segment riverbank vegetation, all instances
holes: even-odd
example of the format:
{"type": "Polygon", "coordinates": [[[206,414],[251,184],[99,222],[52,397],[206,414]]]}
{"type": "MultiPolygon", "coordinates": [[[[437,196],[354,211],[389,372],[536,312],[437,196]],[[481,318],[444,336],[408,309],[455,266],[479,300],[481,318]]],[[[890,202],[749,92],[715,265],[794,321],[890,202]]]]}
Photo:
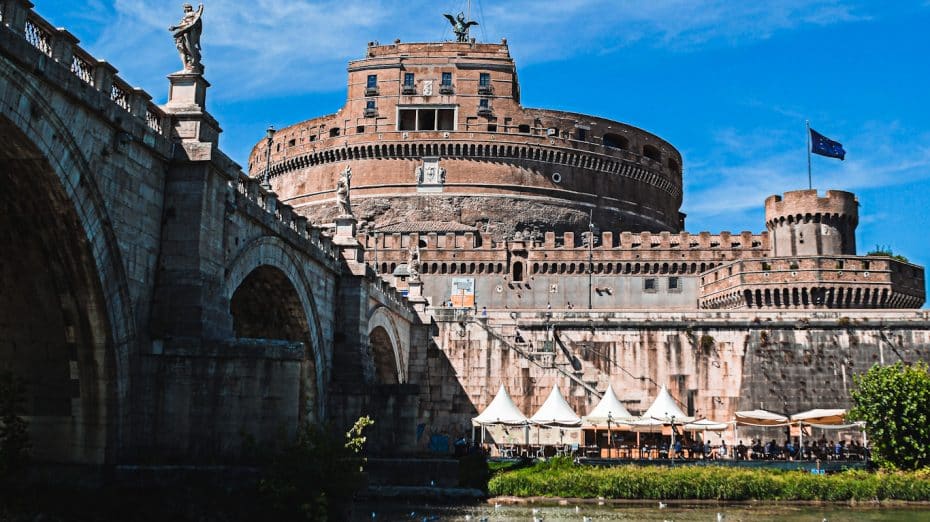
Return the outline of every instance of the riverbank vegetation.
{"type": "Polygon", "coordinates": [[[494,496],[630,499],[650,499],[659,500],[676,499],[733,501],[752,500],[819,501],[868,501],[879,500],[930,501],[930,470],[911,472],[884,472],[848,471],[827,475],[814,475],[809,472],[718,467],[653,467],[623,466],[606,468],[572,464],[570,459],[554,459],[527,468],[497,473],[489,482],[489,493],[494,496]]]}

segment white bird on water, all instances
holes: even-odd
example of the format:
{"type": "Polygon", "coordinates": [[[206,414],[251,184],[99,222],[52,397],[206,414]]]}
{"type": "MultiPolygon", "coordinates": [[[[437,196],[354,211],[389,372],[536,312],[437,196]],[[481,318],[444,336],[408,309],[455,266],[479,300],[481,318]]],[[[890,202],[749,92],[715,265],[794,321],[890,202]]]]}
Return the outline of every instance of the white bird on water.
{"type": "Polygon", "coordinates": [[[583,522],[592,522],[592,521],[591,517],[585,516],[583,518],[583,522]]]}
{"type": "Polygon", "coordinates": [[[716,521],[718,522],[722,522],[724,518],[724,516],[722,513],[718,512],[717,511],[716,517],[716,521]]]}
{"type": "Polygon", "coordinates": [[[575,506],[575,514],[580,513],[580,506],[575,506]]]}
{"type": "Polygon", "coordinates": [[[659,509],[663,509],[667,507],[667,504],[660,501],[658,504],[659,509]]]}

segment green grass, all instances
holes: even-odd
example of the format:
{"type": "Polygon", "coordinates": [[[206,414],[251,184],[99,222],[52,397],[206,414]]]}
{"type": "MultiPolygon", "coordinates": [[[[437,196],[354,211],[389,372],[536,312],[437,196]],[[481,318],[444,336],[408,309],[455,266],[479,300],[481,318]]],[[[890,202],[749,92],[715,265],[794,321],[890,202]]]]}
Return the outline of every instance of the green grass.
{"type": "Polygon", "coordinates": [[[569,461],[554,459],[528,468],[498,473],[489,482],[489,494],[496,496],[527,496],[623,499],[677,499],[739,501],[744,500],[831,501],[862,501],[883,500],[930,501],[930,471],[922,471],[905,473],[849,471],[828,475],[813,475],[807,472],[719,467],[677,467],[673,468],[626,466],[606,468],[574,465],[569,461]]]}

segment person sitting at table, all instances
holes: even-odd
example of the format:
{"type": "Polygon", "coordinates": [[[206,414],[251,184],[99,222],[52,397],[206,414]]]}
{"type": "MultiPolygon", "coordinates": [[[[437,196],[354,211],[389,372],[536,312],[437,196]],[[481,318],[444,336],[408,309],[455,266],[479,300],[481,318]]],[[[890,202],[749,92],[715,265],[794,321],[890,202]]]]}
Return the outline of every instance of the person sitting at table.
{"type": "Polygon", "coordinates": [[[721,437],[720,445],[716,454],[714,458],[727,458],[729,457],[728,453],[728,449],[725,440],[721,437]]]}
{"type": "Polygon", "coordinates": [[[738,460],[747,460],[747,446],[745,446],[742,440],[739,440],[736,450],[736,455],[738,460]]]}

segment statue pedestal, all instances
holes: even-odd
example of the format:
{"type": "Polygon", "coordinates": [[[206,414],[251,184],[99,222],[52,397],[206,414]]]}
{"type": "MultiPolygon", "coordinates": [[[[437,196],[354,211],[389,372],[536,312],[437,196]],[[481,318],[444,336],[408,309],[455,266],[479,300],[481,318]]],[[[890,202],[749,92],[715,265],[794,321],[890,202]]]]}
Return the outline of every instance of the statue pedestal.
{"type": "Polygon", "coordinates": [[[218,145],[219,135],[222,131],[218,123],[206,110],[206,91],[210,85],[201,74],[185,71],[181,71],[168,76],[170,85],[168,103],[162,107],[164,111],[172,116],[173,130],[173,136],[185,144],[196,143],[208,143],[214,145],[218,145]]]}
{"type": "Polygon", "coordinates": [[[334,242],[341,238],[351,238],[352,241],[357,243],[355,236],[356,235],[357,219],[353,216],[350,215],[346,216],[340,216],[335,219],[336,229],[335,231],[334,242]]]}
{"type": "Polygon", "coordinates": [[[408,280],[408,292],[407,299],[418,313],[425,313],[427,305],[429,304],[427,299],[422,294],[423,282],[418,278],[415,280],[408,280]]]}
{"type": "Polygon", "coordinates": [[[176,108],[199,108],[204,111],[206,105],[206,93],[207,89],[210,85],[201,74],[183,71],[167,75],[170,83],[167,107],[176,108]]]}
{"type": "Polygon", "coordinates": [[[348,264],[353,273],[359,271],[363,276],[365,267],[364,260],[364,251],[361,245],[355,237],[357,224],[357,219],[353,216],[350,215],[337,217],[335,221],[336,227],[333,243],[340,251],[343,258],[348,264]]]}

